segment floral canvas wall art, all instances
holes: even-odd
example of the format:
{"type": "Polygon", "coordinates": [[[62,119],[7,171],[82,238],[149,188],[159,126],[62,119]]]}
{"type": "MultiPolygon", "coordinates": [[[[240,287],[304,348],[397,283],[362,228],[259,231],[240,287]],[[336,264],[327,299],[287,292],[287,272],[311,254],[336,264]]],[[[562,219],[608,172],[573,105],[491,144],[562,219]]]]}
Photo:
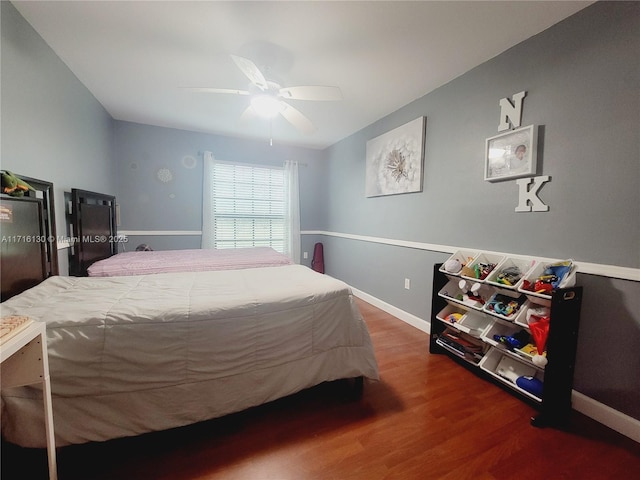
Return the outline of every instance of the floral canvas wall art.
{"type": "Polygon", "coordinates": [[[408,123],[368,141],[366,145],[366,181],[365,192],[367,197],[371,197],[416,192],[422,191],[425,130],[426,117],[420,117],[408,123]]]}

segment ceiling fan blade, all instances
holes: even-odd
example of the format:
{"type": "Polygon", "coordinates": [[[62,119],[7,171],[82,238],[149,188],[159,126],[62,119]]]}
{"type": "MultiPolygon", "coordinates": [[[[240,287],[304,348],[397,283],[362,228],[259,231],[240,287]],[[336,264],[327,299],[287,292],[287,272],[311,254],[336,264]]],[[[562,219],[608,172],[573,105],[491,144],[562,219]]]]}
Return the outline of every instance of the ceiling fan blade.
{"type": "Polygon", "coordinates": [[[246,58],[234,55],[230,55],[232,59],[243,73],[248,77],[251,82],[262,90],[266,90],[268,88],[268,84],[266,79],[262,73],[254,63],[250,60],[246,58]]]}
{"type": "Polygon", "coordinates": [[[285,87],[280,89],[279,93],[282,97],[287,99],[321,101],[338,101],[343,99],[342,93],[339,87],[331,86],[296,86],[292,87],[285,87]]]}
{"type": "Polygon", "coordinates": [[[239,122],[241,124],[245,125],[247,124],[257,116],[254,110],[250,104],[244,111],[240,117],[239,122]]]}
{"type": "Polygon", "coordinates": [[[206,87],[182,87],[182,88],[193,92],[208,93],[233,94],[245,95],[249,95],[250,92],[245,90],[231,89],[220,88],[206,87]]]}
{"type": "Polygon", "coordinates": [[[283,108],[280,112],[282,116],[294,126],[303,132],[309,134],[314,132],[316,128],[309,119],[305,116],[299,111],[290,105],[284,102],[280,102],[283,104],[283,108]]]}

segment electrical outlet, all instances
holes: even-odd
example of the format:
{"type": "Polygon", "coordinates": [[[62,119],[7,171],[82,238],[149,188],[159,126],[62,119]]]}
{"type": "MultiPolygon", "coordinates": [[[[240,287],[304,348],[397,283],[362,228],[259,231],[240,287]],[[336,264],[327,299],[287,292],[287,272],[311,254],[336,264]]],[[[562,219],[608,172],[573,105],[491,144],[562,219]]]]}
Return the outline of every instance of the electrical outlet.
{"type": "Polygon", "coordinates": [[[404,288],[408,290],[410,289],[410,280],[409,278],[405,278],[404,283],[404,288]]]}
{"type": "Polygon", "coordinates": [[[308,259],[308,252],[303,252],[303,259],[308,259]]]}

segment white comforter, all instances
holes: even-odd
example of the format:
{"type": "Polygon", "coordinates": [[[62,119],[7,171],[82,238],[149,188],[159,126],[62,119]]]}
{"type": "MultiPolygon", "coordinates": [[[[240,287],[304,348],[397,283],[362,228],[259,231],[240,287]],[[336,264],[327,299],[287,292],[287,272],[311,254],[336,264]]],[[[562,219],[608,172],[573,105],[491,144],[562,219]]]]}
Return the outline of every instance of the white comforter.
{"type": "MultiPolygon", "coordinates": [[[[54,277],[2,304],[2,315],[21,314],[46,323],[56,439],[57,445],[103,440],[184,425],[248,408],[329,380],[361,376],[378,379],[378,370],[369,334],[346,284],[298,265],[254,269],[102,278],[54,277]]],[[[3,390],[2,432],[7,440],[25,446],[44,446],[41,393],[36,387],[3,390]]]]}

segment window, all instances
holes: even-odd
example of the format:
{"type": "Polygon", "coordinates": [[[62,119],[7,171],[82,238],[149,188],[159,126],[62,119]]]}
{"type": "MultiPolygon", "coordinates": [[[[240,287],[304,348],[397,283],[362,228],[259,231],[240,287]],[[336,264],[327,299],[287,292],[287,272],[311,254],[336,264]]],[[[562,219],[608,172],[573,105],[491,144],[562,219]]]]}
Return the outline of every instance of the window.
{"type": "Polygon", "coordinates": [[[269,246],[284,254],[285,246],[285,176],[283,168],[212,161],[205,171],[209,185],[204,190],[205,199],[203,213],[203,248],[238,248],[260,246],[269,246]],[[210,235],[206,235],[205,230],[208,226],[210,235]]]}

